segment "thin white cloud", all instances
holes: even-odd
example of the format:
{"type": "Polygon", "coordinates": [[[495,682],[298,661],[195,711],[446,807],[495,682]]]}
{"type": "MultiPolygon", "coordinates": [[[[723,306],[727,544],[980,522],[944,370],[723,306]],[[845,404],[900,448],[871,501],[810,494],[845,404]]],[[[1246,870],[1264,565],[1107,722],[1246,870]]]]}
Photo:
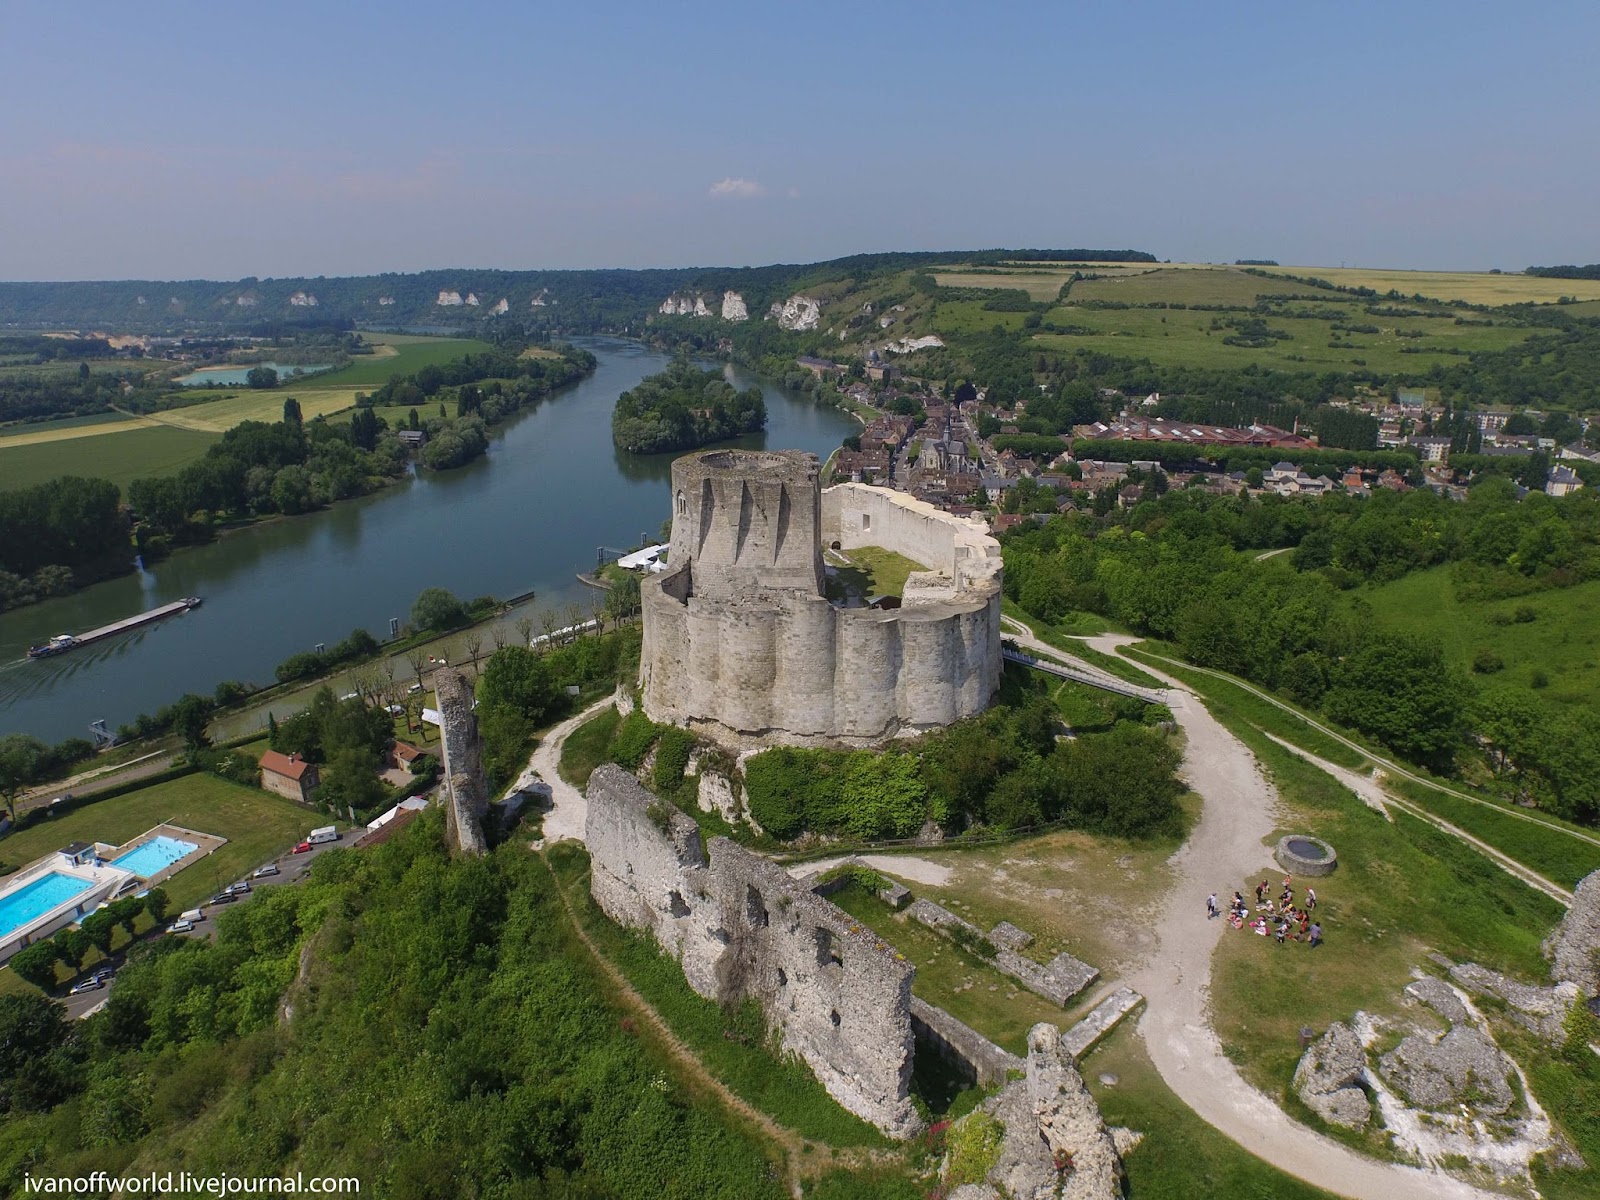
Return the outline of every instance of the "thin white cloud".
{"type": "Polygon", "coordinates": [[[749,199],[766,195],[766,190],[759,182],[739,177],[726,177],[712,184],[708,193],[710,197],[720,199],[749,199]]]}

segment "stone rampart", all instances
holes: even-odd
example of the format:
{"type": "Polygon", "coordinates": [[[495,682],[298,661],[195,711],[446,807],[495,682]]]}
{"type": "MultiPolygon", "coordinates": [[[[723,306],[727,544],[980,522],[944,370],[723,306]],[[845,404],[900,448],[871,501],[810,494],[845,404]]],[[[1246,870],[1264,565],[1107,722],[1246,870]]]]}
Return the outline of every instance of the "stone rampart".
{"type": "Polygon", "coordinates": [[[870,931],[779,868],[722,837],[705,845],[693,820],[648,793],[630,774],[610,764],[596,769],[589,783],[586,838],[592,861],[592,894],[604,912],[619,924],[648,931],[681,965],[695,992],[724,1004],[756,999],[786,1050],[799,1055],[842,1106],[895,1137],[908,1137],[920,1127],[908,1095],[912,1061],[911,986],[914,968],[870,931]]]}
{"type": "Polygon", "coordinates": [[[454,670],[441,670],[435,678],[439,713],[441,717],[441,738],[447,809],[447,837],[452,848],[463,853],[478,855],[486,853],[488,848],[483,829],[483,819],[488,811],[477,724],[473,709],[473,691],[463,676],[454,670]]]}
{"type": "Polygon", "coordinates": [[[889,490],[846,483],[819,493],[815,458],[809,454],[715,451],[673,463],[674,520],[668,572],[644,582],[641,675],[644,709],[653,720],[683,725],[734,745],[870,745],[945,725],[987,709],[999,684],[1001,567],[998,544],[981,527],[889,490]],[[825,541],[893,549],[935,569],[910,576],[901,609],[838,608],[823,596],[821,546],[825,541]]]}
{"type": "Polygon", "coordinates": [[[969,1081],[985,1088],[1005,1083],[1011,1072],[1024,1070],[1023,1060],[1000,1047],[942,1009],[913,996],[911,1008],[912,1027],[917,1041],[933,1049],[969,1081]]]}

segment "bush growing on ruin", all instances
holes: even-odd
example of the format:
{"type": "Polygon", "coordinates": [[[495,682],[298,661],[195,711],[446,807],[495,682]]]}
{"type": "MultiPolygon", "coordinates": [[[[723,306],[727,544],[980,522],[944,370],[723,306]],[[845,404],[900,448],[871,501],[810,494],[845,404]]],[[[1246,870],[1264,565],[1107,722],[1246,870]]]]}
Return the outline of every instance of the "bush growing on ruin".
{"type": "Polygon", "coordinates": [[[636,770],[658,738],[661,729],[644,714],[643,709],[636,709],[622,721],[612,745],[611,758],[618,764],[630,770],[636,770]]]}
{"type": "Polygon", "coordinates": [[[681,783],[695,742],[693,735],[677,727],[666,727],[661,730],[657,746],[657,755],[653,770],[653,784],[657,791],[670,792],[681,783]]]}

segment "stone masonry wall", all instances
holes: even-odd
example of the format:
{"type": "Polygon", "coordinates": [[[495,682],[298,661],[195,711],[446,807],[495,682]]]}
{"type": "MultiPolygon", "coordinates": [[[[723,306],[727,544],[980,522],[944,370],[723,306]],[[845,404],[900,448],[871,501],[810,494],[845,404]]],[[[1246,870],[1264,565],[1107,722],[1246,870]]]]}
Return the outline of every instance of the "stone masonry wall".
{"type": "Polygon", "coordinates": [[[818,494],[814,466],[789,461],[811,456],[716,452],[675,461],[673,536],[668,571],[643,583],[642,691],[645,711],[655,721],[683,725],[736,745],[874,745],[890,738],[936,728],[986,710],[999,684],[1001,568],[998,545],[982,528],[885,489],[847,483],[818,494]],[[881,545],[938,568],[910,576],[903,608],[889,611],[835,608],[821,593],[820,545],[829,542],[881,545]]]}
{"type": "Polygon", "coordinates": [[[837,907],[816,896],[776,866],[721,837],[704,846],[693,820],[650,795],[632,775],[611,764],[598,767],[589,783],[586,834],[592,865],[592,895],[605,913],[620,924],[648,931],[682,965],[687,982],[700,994],[724,1004],[756,999],[786,1049],[800,1056],[839,1104],[895,1137],[910,1137],[920,1125],[908,1097],[913,1045],[910,988],[914,970],[904,959],[837,907]]]}
{"type": "Polygon", "coordinates": [[[442,726],[441,736],[447,808],[447,837],[452,848],[465,854],[482,855],[488,849],[482,826],[487,806],[477,722],[472,710],[473,694],[471,687],[459,672],[443,669],[436,676],[436,691],[442,726]]]}

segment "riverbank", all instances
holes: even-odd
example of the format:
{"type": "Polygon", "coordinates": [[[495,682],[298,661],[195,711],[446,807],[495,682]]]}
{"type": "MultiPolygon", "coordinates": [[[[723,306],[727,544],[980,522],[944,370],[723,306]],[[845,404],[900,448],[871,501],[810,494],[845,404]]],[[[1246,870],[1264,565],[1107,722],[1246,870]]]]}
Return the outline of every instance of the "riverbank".
{"type": "MultiPolygon", "coordinates": [[[[597,371],[499,426],[485,458],[457,470],[421,473],[396,486],[289,520],[269,519],[250,526],[250,537],[223,537],[187,548],[147,570],[0,616],[0,732],[28,732],[51,742],[78,735],[97,717],[115,727],[191,692],[209,695],[223,678],[272,684],[274,668],[293,654],[340,642],[356,627],[382,635],[426,586],[441,586],[463,598],[537,593],[533,614],[548,608],[561,628],[573,603],[585,618],[597,593],[576,581],[576,572],[594,572],[597,548],[653,541],[670,508],[671,456],[632,456],[611,446],[609,418],[616,396],[670,361],[634,340],[579,339],[598,359],[597,371]],[[57,660],[23,661],[27,647],[63,631],[96,627],[189,594],[206,597],[198,612],[57,660]]],[[[763,386],[769,410],[768,431],[726,443],[748,449],[790,448],[827,455],[859,427],[845,412],[815,405],[810,396],[733,369],[737,387],[763,386]]]]}

